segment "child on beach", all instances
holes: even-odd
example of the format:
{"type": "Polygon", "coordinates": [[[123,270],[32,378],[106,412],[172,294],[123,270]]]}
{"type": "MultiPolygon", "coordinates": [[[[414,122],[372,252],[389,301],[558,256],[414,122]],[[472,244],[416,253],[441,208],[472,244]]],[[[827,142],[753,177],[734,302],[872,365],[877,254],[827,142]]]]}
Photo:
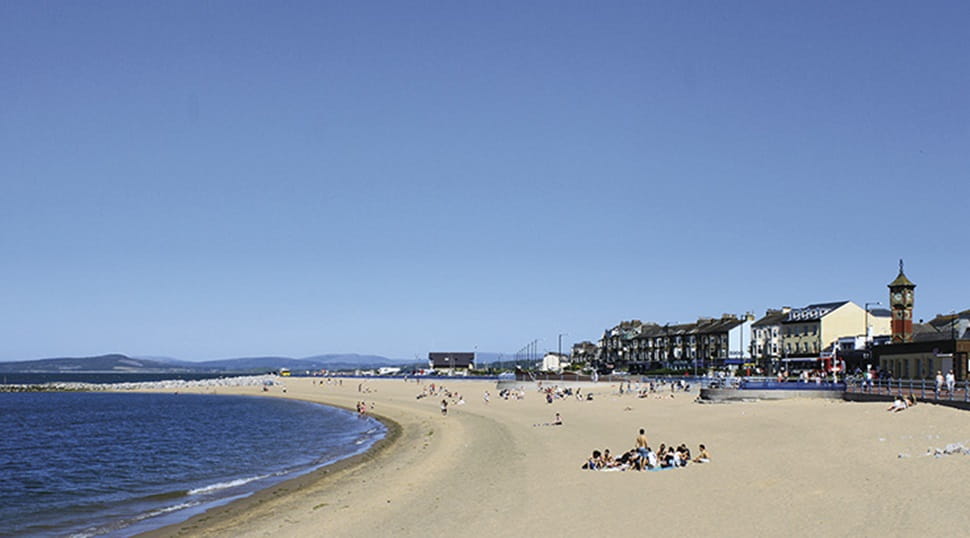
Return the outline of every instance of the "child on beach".
{"type": "Polygon", "coordinates": [[[447,399],[443,399],[440,404],[442,416],[447,415],[448,405],[447,399]]]}

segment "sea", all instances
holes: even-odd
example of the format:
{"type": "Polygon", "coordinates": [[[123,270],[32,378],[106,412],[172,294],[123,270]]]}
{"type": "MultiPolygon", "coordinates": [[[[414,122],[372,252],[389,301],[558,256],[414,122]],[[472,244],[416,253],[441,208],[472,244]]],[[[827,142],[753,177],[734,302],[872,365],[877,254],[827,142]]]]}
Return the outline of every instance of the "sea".
{"type": "MultiPolygon", "coordinates": [[[[0,392],[0,532],[0,536],[129,536],[186,520],[191,516],[364,451],[387,433],[380,422],[342,409],[293,400],[224,395],[88,392],[0,392]]],[[[93,382],[89,377],[77,376],[64,381],[93,382]]],[[[125,381],[146,381],[143,375],[135,380],[129,376],[125,381]]]]}

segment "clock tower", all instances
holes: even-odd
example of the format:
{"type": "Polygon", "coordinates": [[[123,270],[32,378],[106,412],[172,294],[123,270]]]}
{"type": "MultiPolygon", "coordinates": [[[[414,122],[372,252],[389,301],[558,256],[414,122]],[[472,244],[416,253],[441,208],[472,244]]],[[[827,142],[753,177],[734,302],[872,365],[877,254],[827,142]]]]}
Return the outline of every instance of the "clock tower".
{"type": "Polygon", "coordinates": [[[907,278],[903,271],[903,261],[899,260],[899,273],[895,280],[888,285],[890,296],[890,302],[892,313],[891,327],[893,344],[913,342],[913,326],[912,315],[914,300],[914,290],[916,285],[907,278]]]}

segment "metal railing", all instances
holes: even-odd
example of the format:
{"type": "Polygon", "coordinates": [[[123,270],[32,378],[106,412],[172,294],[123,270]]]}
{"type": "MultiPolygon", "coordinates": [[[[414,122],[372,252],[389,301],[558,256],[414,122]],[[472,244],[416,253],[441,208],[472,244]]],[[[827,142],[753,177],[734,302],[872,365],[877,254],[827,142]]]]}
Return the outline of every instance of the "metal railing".
{"type": "Polygon", "coordinates": [[[903,396],[912,395],[924,400],[937,400],[970,402],[970,381],[966,380],[956,382],[951,390],[946,383],[938,385],[935,380],[925,379],[878,379],[868,380],[858,377],[847,379],[846,386],[847,392],[895,396],[903,396]]]}

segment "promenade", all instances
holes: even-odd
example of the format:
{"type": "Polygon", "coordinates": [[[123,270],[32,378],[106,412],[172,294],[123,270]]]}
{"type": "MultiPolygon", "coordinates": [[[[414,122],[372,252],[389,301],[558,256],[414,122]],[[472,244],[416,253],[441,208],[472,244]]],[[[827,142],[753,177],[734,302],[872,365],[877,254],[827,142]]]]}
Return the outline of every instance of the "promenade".
{"type": "Polygon", "coordinates": [[[882,379],[873,380],[871,384],[864,381],[855,380],[846,384],[846,399],[854,401],[890,401],[899,396],[903,397],[911,395],[921,402],[934,403],[962,409],[970,410],[970,381],[958,381],[952,391],[948,390],[945,384],[938,390],[934,380],[920,379],[882,379]]]}

